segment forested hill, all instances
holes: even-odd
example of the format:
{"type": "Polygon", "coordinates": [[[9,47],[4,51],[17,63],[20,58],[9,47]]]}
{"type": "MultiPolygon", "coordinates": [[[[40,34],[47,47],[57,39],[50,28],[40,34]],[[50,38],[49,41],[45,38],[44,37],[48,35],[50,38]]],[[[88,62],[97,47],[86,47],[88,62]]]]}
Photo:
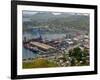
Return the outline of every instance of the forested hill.
{"type": "Polygon", "coordinates": [[[73,13],[75,14],[69,13],[62,13],[58,15],[56,15],[50,12],[39,12],[35,14],[24,14],[23,12],[23,29],[26,30],[30,28],[37,27],[42,27],[47,30],[50,31],[50,30],[54,31],[58,31],[63,32],[69,29],[73,29],[84,30],[89,31],[89,15],[78,14],[76,13],[77,14],[73,13]]]}

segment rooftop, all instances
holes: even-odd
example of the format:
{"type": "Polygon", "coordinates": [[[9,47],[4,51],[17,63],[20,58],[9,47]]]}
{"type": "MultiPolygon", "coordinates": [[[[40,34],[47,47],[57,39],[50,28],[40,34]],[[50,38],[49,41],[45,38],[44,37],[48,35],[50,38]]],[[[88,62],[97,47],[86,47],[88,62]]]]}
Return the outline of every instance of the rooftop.
{"type": "Polygon", "coordinates": [[[51,46],[43,43],[33,41],[29,43],[40,48],[46,49],[46,50],[51,48],[55,48],[51,46]]]}

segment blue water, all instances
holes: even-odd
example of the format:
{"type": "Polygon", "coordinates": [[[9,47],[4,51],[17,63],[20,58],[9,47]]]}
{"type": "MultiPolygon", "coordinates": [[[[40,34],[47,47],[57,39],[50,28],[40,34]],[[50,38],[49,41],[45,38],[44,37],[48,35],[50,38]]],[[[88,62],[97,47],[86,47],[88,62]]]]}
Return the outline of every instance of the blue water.
{"type": "Polygon", "coordinates": [[[33,52],[23,47],[23,51],[22,49],[23,53],[23,56],[22,54],[23,59],[34,58],[39,54],[34,52],[33,52]]]}

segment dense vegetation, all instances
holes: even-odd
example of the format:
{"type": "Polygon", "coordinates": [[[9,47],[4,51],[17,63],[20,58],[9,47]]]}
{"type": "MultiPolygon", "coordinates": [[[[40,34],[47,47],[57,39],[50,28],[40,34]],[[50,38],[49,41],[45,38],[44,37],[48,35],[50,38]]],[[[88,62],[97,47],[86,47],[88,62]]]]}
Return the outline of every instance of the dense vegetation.
{"type": "Polygon", "coordinates": [[[70,56],[72,60],[71,61],[71,65],[73,66],[77,65],[77,64],[81,66],[82,64],[82,66],[85,65],[89,65],[89,61],[88,63],[89,59],[89,50],[85,48],[83,49],[85,50],[82,50],[78,47],[74,48],[74,49],[69,51],[69,58],[70,56]]]}

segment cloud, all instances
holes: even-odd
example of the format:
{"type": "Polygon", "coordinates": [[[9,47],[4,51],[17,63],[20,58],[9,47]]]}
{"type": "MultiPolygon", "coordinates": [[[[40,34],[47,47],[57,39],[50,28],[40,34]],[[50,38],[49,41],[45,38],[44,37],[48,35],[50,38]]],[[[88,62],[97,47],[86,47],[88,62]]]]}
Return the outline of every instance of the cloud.
{"type": "Polygon", "coordinates": [[[31,11],[23,11],[23,14],[26,15],[33,15],[38,13],[39,12],[31,11]]]}
{"type": "Polygon", "coordinates": [[[54,12],[51,14],[56,15],[61,15],[63,13],[54,12]]]}
{"type": "Polygon", "coordinates": [[[77,15],[81,15],[88,16],[90,15],[87,13],[77,13],[77,15]]]}

